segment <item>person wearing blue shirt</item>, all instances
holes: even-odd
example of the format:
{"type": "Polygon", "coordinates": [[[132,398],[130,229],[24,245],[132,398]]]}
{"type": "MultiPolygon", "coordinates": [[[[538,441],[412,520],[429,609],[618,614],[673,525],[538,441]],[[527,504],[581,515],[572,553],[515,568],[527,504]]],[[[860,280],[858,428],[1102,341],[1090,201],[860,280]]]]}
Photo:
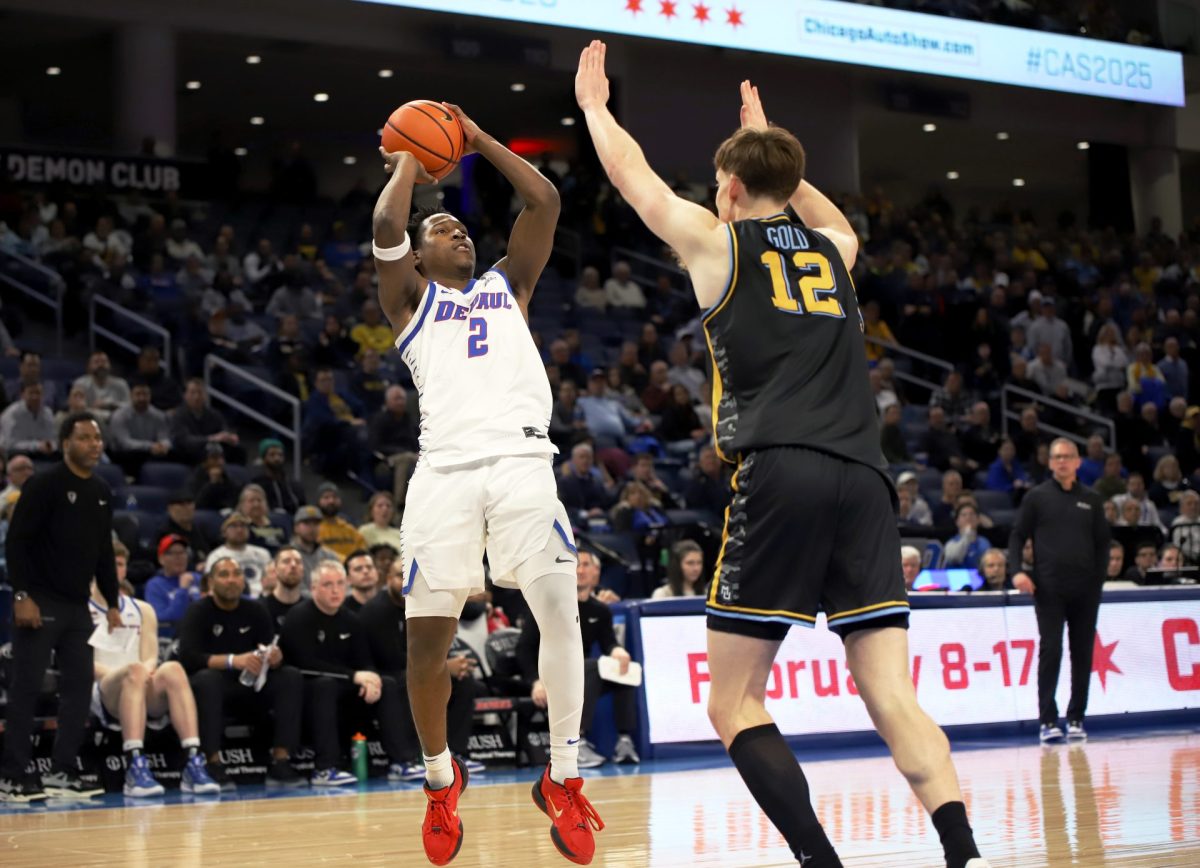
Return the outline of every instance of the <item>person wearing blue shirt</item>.
{"type": "Polygon", "coordinates": [[[1180,348],[1178,339],[1174,337],[1167,337],[1163,344],[1164,356],[1158,363],[1158,367],[1162,374],[1166,384],[1166,390],[1169,397],[1187,397],[1189,388],[1189,371],[1188,364],[1180,355],[1180,348]]]}
{"type": "Polygon", "coordinates": [[[986,490],[1004,492],[1012,495],[1016,490],[1031,488],[1031,482],[1027,471],[1016,459],[1016,449],[1012,440],[1006,438],[1000,445],[997,458],[989,465],[985,485],[986,490]]]}
{"type": "Polygon", "coordinates": [[[145,600],[152,606],[159,620],[159,636],[172,637],[176,634],[176,625],[181,622],[189,605],[200,598],[200,575],[187,569],[188,543],[182,536],[171,534],[163,537],[158,546],[160,572],[149,580],[145,589],[145,600]]]}
{"type": "Polygon", "coordinates": [[[599,447],[623,446],[627,434],[652,430],[652,425],[648,420],[640,418],[631,413],[616,400],[605,396],[606,376],[602,369],[594,369],[589,377],[587,394],[578,399],[577,405],[582,412],[588,430],[599,447]]]}
{"type": "Polygon", "coordinates": [[[964,503],[956,509],[955,518],[959,533],[946,543],[944,554],[945,567],[978,568],[983,554],[990,549],[990,543],[978,535],[979,519],[977,510],[972,504],[964,503]]]}
{"type": "Polygon", "coordinates": [[[1092,487],[1104,474],[1104,466],[1107,453],[1102,435],[1094,434],[1088,438],[1086,449],[1086,458],[1081,461],[1080,469],[1077,474],[1077,478],[1083,486],[1092,487]]]}

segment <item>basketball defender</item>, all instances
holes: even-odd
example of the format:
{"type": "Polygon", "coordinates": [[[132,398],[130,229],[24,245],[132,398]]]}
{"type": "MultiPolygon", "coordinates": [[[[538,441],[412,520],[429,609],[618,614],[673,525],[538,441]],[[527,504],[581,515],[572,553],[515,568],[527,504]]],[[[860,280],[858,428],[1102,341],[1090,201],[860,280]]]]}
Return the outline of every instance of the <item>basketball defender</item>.
{"type": "Polygon", "coordinates": [[[595,40],[581,55],[575,89],[599,157],[612,182],[653,232],[678,252],[691,275],[713,363],[714,436],[719,455],[737,465],[721,551],[708,600],[709,718],[752,794],[785,838],[800,864],[815,868],[842,865],[811,807],[806,777],[764,706],[766,684],[780,643],[792,625],[813,626],[819,608],[844,642],[848,666],[874,723],[940,834],[948,868],[984,868],[971,833],[945,735],[919,707],[908,669],[908,606],[900,568],[892,489],[883,469],[857,305],[848,271],[857,254],[857,239],[847,220],[830,201],[803,180],[804,149],[789,132],[768,126],[755,90],[743,83],[742,129],[720,145],[715,157],[718,215],[676,196],[650,168],[637,144],[609,113],[604,44],[595,40]]]}
{"type": "Polygon", "coordinates": [[[550,456],[557,451],[547,436],[552,407],[550,385],[527,325],[530,298],[551,251],[559,209],[558,191],[537,170],[480,130],[458,107],[444,104],[462,123],[467,147],[495,165],[526,203],[512,230],[506,256],[475,280],[475,248],[462,222],[446,212],[415,216],[409,224],[413,184],[433,181],[416,159],[406,152],[383,153],[390,179],[374,210],[374,240],[381,304],[396,333],[395,346],[410,370],[420,396],[420,457],[410,484],[401,530],[408,640],[408,683],[412,709],[424,756],[428,805],[423,831],[425,852],[432,863],[444,866],[459,852],[463,833],[456,802],[467,783],[467,772],[446,746],[446,710],[451,688],[446,660],[466,598],[485,589],[482,562],[485,549],[495,584],[521,590],[544,636],[538,661],[549,698],[551,762],[533,788],[534,801],[552,819],[551,836],[558,850],[573,863],[589,864],[595,849],[593,833],[604,825],[582,792],[576,757],[585,681],[575,586],[576,550],[567,515],[559,501],[550,456]]]}

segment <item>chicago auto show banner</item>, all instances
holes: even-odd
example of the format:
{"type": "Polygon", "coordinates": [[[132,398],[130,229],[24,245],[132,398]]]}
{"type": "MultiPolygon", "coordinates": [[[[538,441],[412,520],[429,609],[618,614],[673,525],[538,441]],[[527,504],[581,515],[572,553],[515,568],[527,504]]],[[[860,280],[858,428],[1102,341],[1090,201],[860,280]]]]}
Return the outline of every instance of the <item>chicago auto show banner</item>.
{"type": "MultiPolygon", "coordinates": [[[[909,633],[911,673],[923,708],[941,725],[986,724],[1036,720],[1038,631],[1032,605],[913,610],[909,633]]],[[[1163,602],[1107,602],[1101,606],[1094,647],[1088,716],[1175,710],[1200,707],[1200,599],[1163,602]]],[[[826,629],[823,616],[815,629],[794,628],[782,645],[768,683],[767,707],[785,735],[867,731],[873,728],[847,668],[841,639],[826,629]]],[[[701,615],[652,615],[653,607],[645,607],[640,622],[650,742],[663,743],[713,740],[713,731],[706,712],[709,680],[705,639],[705,618],[701,615]]],[[[1065,634],[1063,660],[1057,695],[1060,714],[1065,714],[1070,684],[1069,653],[1065,634]]]]}

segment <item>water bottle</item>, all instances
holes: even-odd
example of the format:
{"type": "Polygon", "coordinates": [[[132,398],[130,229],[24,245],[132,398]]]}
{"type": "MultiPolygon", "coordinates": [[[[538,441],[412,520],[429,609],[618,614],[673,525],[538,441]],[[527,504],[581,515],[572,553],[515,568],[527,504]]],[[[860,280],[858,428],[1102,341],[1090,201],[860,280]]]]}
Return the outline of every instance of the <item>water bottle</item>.
{"type": "Polygon", "coordinates": [[[351,757],[353,772],[359,783],[365,783],[368,778],[368,748],[366,736],[361,733],[355,733],[352,738],[351,751],[351,757]]]}
{"type": "MultiPolygon", "coordinates": [[[[248,668],[241,670],[239,679],[240,684],[247,687],[253,687],[258,677],[257,675],[248,668]]],[[[261,650],[254,653],[262,660],[263,654],[261,650]]]]}

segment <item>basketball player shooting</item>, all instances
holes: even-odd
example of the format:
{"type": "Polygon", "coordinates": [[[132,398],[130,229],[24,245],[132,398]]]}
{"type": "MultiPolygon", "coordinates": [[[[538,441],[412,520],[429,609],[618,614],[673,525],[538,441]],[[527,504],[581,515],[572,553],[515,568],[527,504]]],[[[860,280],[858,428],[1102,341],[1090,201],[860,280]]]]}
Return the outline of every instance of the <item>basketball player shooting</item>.
{"type": "Polygon", "coordinates": [[[550,384],[528,328],[528,307],[538,279],[550,255],[560,206],[557,190],[537,170],[481,130],[457,106],[442,104],[461,123],[467,148],[495,165],[526,203],[512,229],[506,256],[475,280],[476,252],[463,222],[445,212],[410,216],[413,185],[434,180],[409,152],[382,153],[390,178],[376,206],[373,226],[381,305],[394,330],[396,348],[409,368],[420,397],[420,457],[409,488],[401,530],[406,602],[409,695],[426,767],[427,814],[423,826],[424,849],[432,864],[446,865],[461,848],[463,830],[456,803],[468,780],[465,768],[448,752],[445,713],[451,689],[446,660],[466,598],[484,589],[483,557],[485,548],[495,584],[520,589],[543,635],[538,664],[548,695],[552,760],[533,788],[534,802],[552,819],[551,838],[561,854],[577,864],[589,864],[595,851],[594,833],[604,825],[582,792],[576,757],[584,690],[583,652],[576,597],[576,550],[566,511],[559,502],[550,456],[558,450],[547,437],[552,405],[550,384]]]}
{"type": "Polygon", "coordinates": [[[875,725],[940,834],[948,868],[987,868],[974,843],[945,735],[918,705],[908,668],[908,606],[900,568],[892,489],[883,468],[857,304],[848,271],[857,255],[857,238],[841,211],[804,179],[804,149],[791,133],[768,125],[757,91],[742,83],[741,128],[716,151],[717,215],[674,194],[652,170],[635,140],[619,126],[606,106],[609,96],[604,43],[595,40],[581,53],[575,92],[599,157],[614,186],[655,234],[679,253],[691,277],[713,363],[714,438],[720,457],[736,465],[721,552],[708,598],[709,717],[749,790],[804,866],[819,868],[842,865],[813,810],[804,774],[764,705],[766,683],[782,640],[792,625],[814,626],[819,608],[844,642],[848,666],[875,725]]]}

